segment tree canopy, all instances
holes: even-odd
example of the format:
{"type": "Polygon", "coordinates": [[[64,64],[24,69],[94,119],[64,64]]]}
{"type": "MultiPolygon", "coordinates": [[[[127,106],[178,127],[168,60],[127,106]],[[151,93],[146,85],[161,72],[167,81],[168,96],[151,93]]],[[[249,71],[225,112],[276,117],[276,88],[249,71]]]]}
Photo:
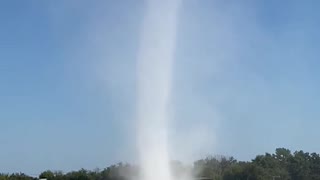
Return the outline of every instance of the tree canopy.
{"type": "MultiPolygon", "coordinates": [[[[232,157],[221,156],[211,156],[195,161],[193,166],[186,166],[176,160],[171,163],[171,167],[173,174],[181,179],[182,175],[187,173],[197,179],[228,180],[300,180],[320,180],[320,156],[316,153],[310,153],[302,151],[296,151],[292,153],[290,150],[283,148],[277,148],[273,154],[267,153],[263,155],[258,155],[252,160],[247,162],[239,161],[232,157]]],[[[91,170],[81,169],[77,171],[67,172],[46,170],[37,177],[32,177],[22,173],[4,174],[0,174],[0,180],[35,180],[39,179],[56,180],[132,180],[137,179],[139,172],[139,167],[128,164],[119,163],[100,170],[100,169],[91,170]]]]}

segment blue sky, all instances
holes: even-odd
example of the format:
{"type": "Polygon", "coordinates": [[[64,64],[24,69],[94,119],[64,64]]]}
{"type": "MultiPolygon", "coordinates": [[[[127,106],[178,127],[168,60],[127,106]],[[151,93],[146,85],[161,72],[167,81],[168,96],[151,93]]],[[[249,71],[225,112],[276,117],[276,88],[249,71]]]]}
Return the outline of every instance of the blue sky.
{"type": "MultiPolygon", "coordinates": [[[[31,174],[36,174],[46,169],[61,170],[67,171],[83,167],[90,169],[97,167],[101,168],[120,161],[135,161],[134,119],[135,91],[135,66],[141,26],[145,9],[144,1],[35,1],[20,1],[13,0],[0,2],[0,145],[0,169],[5,172],[22,171],[31,174]]],[[[188,146],[189,152],[184,156],[197,157],[213,153],[231,155],[241,160],[249,160],[259,153],[271,152],[277,147],[286,147],[294,150],[301,149],[314,152],[320,152],[319,138],[320,114],[318,110],[319,105],[320,75],[318,71],[319,25],[318,1],[299,1],[285,0],[255,1],[251,0],[241,1],[214,1],[206,0],[198,1],[184,0],[180,10],[177,37],[176,59],[174,64],[172,109],[174,116],[171,127],[173,141],[181,142],[194,138],[188,146]],[[196,141],[197,137],[201,137],[203,141],[196,141]],[[198,130],[207,132],[199,135],[198,130]]]]}

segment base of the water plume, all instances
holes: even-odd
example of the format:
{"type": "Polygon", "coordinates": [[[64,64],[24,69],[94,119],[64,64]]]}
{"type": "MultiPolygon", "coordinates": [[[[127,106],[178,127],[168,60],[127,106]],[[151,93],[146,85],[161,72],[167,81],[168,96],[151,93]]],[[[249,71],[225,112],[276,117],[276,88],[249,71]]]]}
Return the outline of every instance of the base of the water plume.
{"type": "Polygon", "coordinates": [[[142,170],[141,178],[143,178],[139,180],[173,180],[170,170],[169,164],[170,163],[163,159],[167,159],[160,156],[152,157],[144,163],[144,165],[141,170],[142,170]]]}

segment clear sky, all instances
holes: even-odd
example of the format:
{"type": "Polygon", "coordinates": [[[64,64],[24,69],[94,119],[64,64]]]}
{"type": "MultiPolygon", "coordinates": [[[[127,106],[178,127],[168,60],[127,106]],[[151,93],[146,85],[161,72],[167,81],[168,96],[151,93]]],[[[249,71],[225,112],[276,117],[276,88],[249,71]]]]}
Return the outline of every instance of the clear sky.
{"type": "MultiPolygon", "coordinates": [[[[4,172],[22,171],[33,175],[47,169],[68,171],[83,168],[91,169],[98,167],[102,168],[120,161],[135,161],[135,92],[136,87],[135,76],[136,60],[142,22],[145,9],[144,1],[121,0],[117,1],[75,1],[38,1],[34,0],[26,1],[0,1],[0,169],[4,172]]],[[[241,160],[249,160],[259,153],[271,152],[277,147],[284,147],[294,150],[302,149],[306,151],[319,152],[320,124],[320,80],[319,63],[320,2],[316,0],[272,0],[264,1],[246,0],[242,1],[232,0],[184,0],[180,9],[178,24],[176,58],[174,62],[171,135],[175,151],[186,153],[181,158],[190,158],[213,154],[232,155],[241,160]]]]}

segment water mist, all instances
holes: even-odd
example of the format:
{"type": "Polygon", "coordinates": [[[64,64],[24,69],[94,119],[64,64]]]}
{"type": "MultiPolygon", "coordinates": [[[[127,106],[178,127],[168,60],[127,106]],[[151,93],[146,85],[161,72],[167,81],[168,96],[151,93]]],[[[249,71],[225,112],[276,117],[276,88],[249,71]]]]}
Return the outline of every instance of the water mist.
{"type": "Polygon", "coordinates": [[[168,114],[170,99],[172,68],[174,58],[176,35],[177,17],[179,4],[179,0],[146,0],[147,6],[144,18],[141,37],[140,48],[138,54],[137,71],[138,75],[137,86],[138,90],[137,99],[137,118],[138,122],[137,137],[140,164],[141,168],[141,180],[172,180],[172,175],[170,171],[168,145],[168,124],[169,118],[168,114]]]}

